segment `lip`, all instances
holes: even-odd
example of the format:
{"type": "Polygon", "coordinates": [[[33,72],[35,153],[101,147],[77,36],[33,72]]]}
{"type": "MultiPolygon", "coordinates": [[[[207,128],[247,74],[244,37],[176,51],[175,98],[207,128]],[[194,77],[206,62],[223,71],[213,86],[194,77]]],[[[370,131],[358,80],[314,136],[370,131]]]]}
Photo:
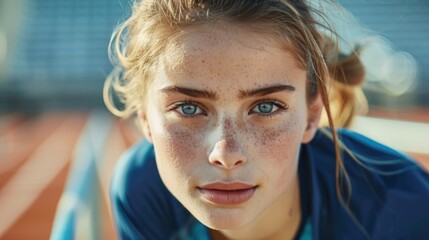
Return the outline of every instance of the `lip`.
{"type": "Polygon", "coordinates": [[[217,182],[213,183],[197,187],[200,193],[202,198],[212,203],[219,205],[224,205],[228,206],[237,205],[244,203],[252,198],[256,190],[257,186],[255,185],[239,182],[217,182]]]}

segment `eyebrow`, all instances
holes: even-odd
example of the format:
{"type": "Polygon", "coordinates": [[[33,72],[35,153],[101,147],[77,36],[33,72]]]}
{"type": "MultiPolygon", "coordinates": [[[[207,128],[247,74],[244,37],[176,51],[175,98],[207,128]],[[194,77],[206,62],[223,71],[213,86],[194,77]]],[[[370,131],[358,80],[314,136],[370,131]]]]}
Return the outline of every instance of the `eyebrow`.
{"type": "Polygon", "coordinates": [[[161,92],[168,93],[178,93],[193,97],[200,98],[206,98],[212,100],[217,100],[218,98],[215,92],[211,91],[194,89],[190,88],[183,87],[177,86],[171,86],[161,89],[161,92]]]}
{"type": "Polygon", "coordinates": [[[294,87],[291,85],[282,85],[284,84],[280,85],[270,86],[267,87],[255,89],[245,90],[240,90],[239,98],[241,99],[251,97],[258,96],[262,96],[270,94],[284,91],[291,92],[295,91],[295,87],[294,87]]]}
{"type": "MultiPolygon", "coordinates": [[[[193,97],[200,98],[205,98],[211,100],[217,100],[218,98],[217,94],[213,91],[201,90],[191,88],[176,86],[169,86],[160,90],[161,92],[166,93],[178,93],[193,97]]],[[[253,89],[247,90],[240,90],[238,97],[240,99],[258,96],[264,96],[270,94],[284,91],[291,92],[295,91],[295,87],[291,85],[277,85],[273,86],[270,86],[262,88],[253,89]]]]}

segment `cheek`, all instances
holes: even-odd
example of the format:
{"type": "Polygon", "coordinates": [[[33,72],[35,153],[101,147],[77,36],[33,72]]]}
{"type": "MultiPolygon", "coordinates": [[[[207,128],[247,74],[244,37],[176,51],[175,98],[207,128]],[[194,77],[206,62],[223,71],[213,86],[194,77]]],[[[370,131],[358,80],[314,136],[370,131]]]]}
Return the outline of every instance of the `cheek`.
{"type": "Polygon", "coordinates": [[[255,141],[254,146],[260,146],[259,152],[262,156],[266,156],[267,159],[270,159],[270,163],[276,165],[282,165],[286,162],[295,161],[302,137],[302,127],[297,118],[291,116],[290,118],[281,122],[281,123],[271,127],[263,127],[259,129],[255,138],[256,142],[255,141]]]}
{"type": "Polygon", "coordinates": [[[157,163],[160,165],[160,169],[167,169],[177,173],[174,175],[181,174],[189,174],[188,172],[190,167],[187,167],[198,161],[199,152],[201,141],[199,135],[196,134],[180,124],[170,123],[161,120],[157,122],[157,125],[152,132],[152,139],[156,148],[157,163]]]}
{"type": "Polygon", "coordinates": [[[297,170],[298,157],[303,131],[303,123],[298,116],[301,114],[294,113],[297,115],[291,115],[280,123],[270,127],[263,127],[259,129],[254,136],[255,141],[251,144],[254,146],[258,146],[255,153],[260,160],[257,167],[263,172],[266,178],[274,189],[283,189],[288,188],[290,182],[296,174],[297,170]]]}

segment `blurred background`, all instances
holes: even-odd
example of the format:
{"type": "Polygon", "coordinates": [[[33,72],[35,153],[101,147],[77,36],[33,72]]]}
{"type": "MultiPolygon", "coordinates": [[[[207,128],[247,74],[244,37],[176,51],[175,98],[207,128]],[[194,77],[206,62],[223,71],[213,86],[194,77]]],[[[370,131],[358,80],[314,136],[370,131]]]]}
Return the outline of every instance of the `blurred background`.
{"type": "MultiPolygon", "coordinates": [[[[111,69],[107,54],[107,48],[113,28],[127,16],[131,4],[129,0],[0,0],[0,214],[0,239],[46,239],[50,237],[68,236],[72,239],[116,239],[110,214],[108,198],[108,184],[115,162],[123,151],[139,139],[140,135],[131,120],[119,120],[107,112],[102,101],[102,89],[105,78],[111,69]]],[[[362,58],[367,70],[367,80],[363,88],[369,104],[369,114],[357,118],[352,128],[388,145],[413,155],[425,168],[429,169],[429,64],[429,2],[424,0],[355,1],[341,0],[340,4],[352,14],[353,18],[338,18],[335,12],[331,15],[340,32],[350,44],[367,46],[362,50],[362,58]]]]}

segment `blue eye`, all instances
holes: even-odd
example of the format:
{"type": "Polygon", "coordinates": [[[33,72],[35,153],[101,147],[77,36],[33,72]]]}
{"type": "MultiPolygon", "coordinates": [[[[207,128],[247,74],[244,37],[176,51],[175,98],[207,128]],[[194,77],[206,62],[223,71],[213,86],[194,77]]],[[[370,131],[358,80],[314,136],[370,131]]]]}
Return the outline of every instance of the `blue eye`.
{"type": "Polygon", "coordinates": [[[256,112],[263,113],[271,113],[275,107],[273,103],[260,103],[262,104],[258,104],[256,107],[258,111],[256,112]]]}
{"type": "Polygon", "coordinates": [[[182,112],[187,115],[192,115],[196,113],[197,111],[197,106],[188,104],[189,105],[183,105],[180,107],[181,111],[182,112]]]}
{"type": "Polygon", "coordinates": [[[263,102],[259,103],[252,108],[250,112],[251,113],[256,113],[260,115],[266,115],[268,116],[273,114],[279,111],[279,110],[283,110],[287,109],[287,105],[282,104],[275,101],[273,102],[263,102]]]}
{"type": "Polygon", "coordinates": [[[193,116],[197,115],[204,114],[204,111],[197,105],[193,103],[181,103],[176,106],[176,111],[185,116],[193,116]]]}

